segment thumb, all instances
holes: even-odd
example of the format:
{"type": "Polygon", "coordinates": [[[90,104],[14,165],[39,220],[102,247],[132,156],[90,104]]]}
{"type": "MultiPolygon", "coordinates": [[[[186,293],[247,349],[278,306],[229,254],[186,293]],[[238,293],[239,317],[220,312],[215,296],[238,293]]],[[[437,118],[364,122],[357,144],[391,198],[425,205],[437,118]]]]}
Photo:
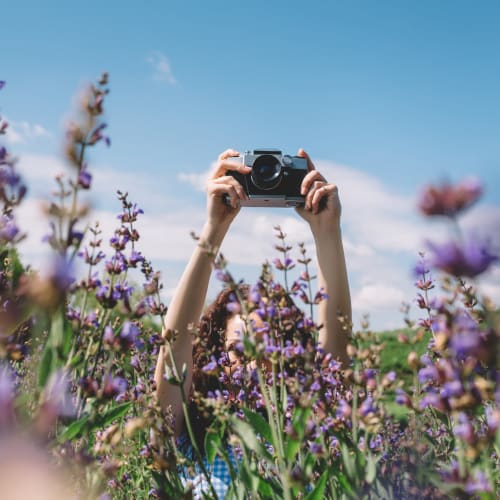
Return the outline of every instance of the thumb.
{"type": "Polygon", "coordinates": [[[308,170],[309,171],[315,170],[315,167],[310,157],[306,151],[302,148],[299,148],[297,155],[298,156],[306,159],[307,160],[307,164],[308,170]]]}

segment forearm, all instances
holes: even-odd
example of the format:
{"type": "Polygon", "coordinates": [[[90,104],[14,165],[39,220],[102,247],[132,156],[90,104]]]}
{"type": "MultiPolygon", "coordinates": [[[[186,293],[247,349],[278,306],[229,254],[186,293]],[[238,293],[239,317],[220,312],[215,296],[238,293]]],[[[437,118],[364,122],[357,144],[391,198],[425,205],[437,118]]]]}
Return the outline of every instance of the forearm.
{"type": "Polygon", "coordinates": [[[170,336],[175,333],[175,340],[170,341],[160,352],[157,363],[155,377],[157,388],[157,395],[162,408],[165,409],[172,404],[175,414],[180,406],[180,392],[164,379],[165,363],[172,367],[171,359],[175,359],[175,369],[180,376],[183,365],[187,368],[185,387],[187,393],[190,389],[192,377],[192,336],[190,332],[190,327],[197,324],[201,315],[204,305],[212,267],[212,258],[209,254],[206,247],[218,249],[227,231],[227,227],[221,226],[215,227],[207,223],[202,231],[199,243],[194,250],[181,278],[167,312],[164,323],[163,336],[170,336]]]}
{"type": "Polygon", "coordinates": [[[349,286],[341,233],[340,224],[329,225],[326,229],[316,228],[313,232],[316,245],[318,264],[318,274],[319,286],[323,288],[328,297],[319,304],[319,323],[321,327],[319,333],[319,344],[327,352],[331,353],[342,362],[344,368],[349,362],[346,349],[351,329],[352,316],[349,286]]]}

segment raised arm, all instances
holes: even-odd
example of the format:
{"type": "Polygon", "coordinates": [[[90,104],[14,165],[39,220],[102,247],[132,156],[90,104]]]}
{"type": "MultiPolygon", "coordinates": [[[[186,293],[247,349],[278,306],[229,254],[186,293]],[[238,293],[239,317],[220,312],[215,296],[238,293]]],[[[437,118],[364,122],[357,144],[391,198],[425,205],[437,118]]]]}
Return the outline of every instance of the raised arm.
{"type": "Polygon", "coordinates": [[[345,368],[348,364],[349,360],[346,349],[351,328],[352,316],[350,294],[340,226],[341,206],[336,185],[327,182],[315,168],[308,155],[303,150],[299,150],[299,155],[307,159],[309,171],[302,184],[302,194],[306,196],[304,208],[297,208],[298,213],[309,223],[315,241],[318,264],[318,276],[319,286],[323,288],[328,297],[319,304],[319,324],[323,326],[319,330],[319,343],[324,350],[331,353],[342,362],[345,368]]]}
{"type": "Polygon", "coordinates": [[[240,154],[233,150],[227,150],[219,156],[218,163],[207,184],[207,220],[201,233],[199,243],[194,250],[177,287],[165,318],[163,332],[163,336],[169,338],[175,332],[175,338],[160,349],[156,367],[155,378],[157,389],[157,396],[161,407],[164,411],[171,406],[175,421],[175,431],[178,436],[183,427],[182,401],[180,388],[165,380],[165,363],[172,368],[171,357],[175,360],[175,370],[180,375],[184,364],[187,370],[184,388],[189,395],[192,382],[193,365],[192,354],[192,336],[190,332],[190,325],[196,325],[200,318],[205,300],[212,267],[212,260],[205,247],[219,248],[232,221],[239,211],[239,201],[246,198],[246,194],[239,183],[233,177],[225,175],[228,170],[237,170],[243,173],[248,173],[250,169],[236,162],[231,162],[230,158],[240,154]],[[226,193],[229,197],[230,204],[224,203],[223,198],[226,193]]]}

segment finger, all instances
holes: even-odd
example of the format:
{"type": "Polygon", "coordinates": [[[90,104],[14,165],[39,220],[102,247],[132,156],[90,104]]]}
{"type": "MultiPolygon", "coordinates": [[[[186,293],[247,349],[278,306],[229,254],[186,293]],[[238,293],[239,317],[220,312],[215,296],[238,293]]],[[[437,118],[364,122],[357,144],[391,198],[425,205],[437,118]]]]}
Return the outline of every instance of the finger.
{"type": "Polygon", "coordinates": [[[234,186],[227,184],[215,184],[212,189],[210,194],[214,196],[223,198],[227,195],[230,206],[234,208],[238,208],[240,204],[240,200],[238,196],[237,192],[234,186]]]}
{"type": "Polygon", "coordinates": [[[221,153],[218,157],[218,159],[219,161],[224,160],[230,157],[240,156],[239,155],[241,154],[239,152],[235,150],[230,148],[221,153]]]}
{"type": "Polygon", "coordinates": [[[317,214],[320,210],[320,204],[323,199],[328,197],[335,187],[336,186],[330,185],[324,185],[316,189],[312,197],[311,204],[311,209],[314,214],[317,214]]]}
{"type": "Polygon", "coordinates": [[[301,193],[302,195],[306,195],[315,181],[320,181],[326,182],[326,179],[322,176],[320,172],[316,170],[315,170],[308,172],[304,178],[301,184],[301,193]]]}
{"type": "Polygon", "coordinates": [[[305,208],[309,210],[312,210],[312,205],[315,193],[324,186],[325,186],[326,183],[322,181],[315,181],[307,193],[305,199],[305,208]]]}
{"type": "Polygon", "coordinates": [[[234,177],[227,175],[228,176],[219,177],[211,181],[212,183],[222,185],[231,185],[236,191],[240,200],[248,200],[248,197],[243,187],[234,177]]]}
{"type": "Polygon", "coordinates": [[[213,179],[223,176],[229,171],[233,171],[238,172],[244,175],[251,172],[251,168],[239,162],[229,160],[220,160],[217,165],[211,177],[213,179]]]}
{"type": "Polygon", "coordinates": [[[308,172],[315,170],[315,167],[311,159],[307,153],[301,147],[298,151],[298,156],[299,156],[306,159],[307,161],[308,172]]]}

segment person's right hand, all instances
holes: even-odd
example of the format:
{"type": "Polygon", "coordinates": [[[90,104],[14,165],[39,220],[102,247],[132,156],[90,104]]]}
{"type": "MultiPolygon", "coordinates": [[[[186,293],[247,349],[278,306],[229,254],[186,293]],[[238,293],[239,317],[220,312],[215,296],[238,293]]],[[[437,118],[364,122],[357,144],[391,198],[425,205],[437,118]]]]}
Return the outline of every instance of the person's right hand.
{"type": "Polygon", "coordinates": [[[227,171],[236,171],[242,174],[248,174],[251,170],[251,168],[235,161],[231,161],[231,158],[240,156],[238,152],[232,149],[228,149],[219,155],[216,167],[210,176],[207,185],[207,213],[209,222],[217,226],[226,224],[229,225],[240,210],[240,201],[249,199],[241,185],[234,177],[227,175],[227,171]]]}

